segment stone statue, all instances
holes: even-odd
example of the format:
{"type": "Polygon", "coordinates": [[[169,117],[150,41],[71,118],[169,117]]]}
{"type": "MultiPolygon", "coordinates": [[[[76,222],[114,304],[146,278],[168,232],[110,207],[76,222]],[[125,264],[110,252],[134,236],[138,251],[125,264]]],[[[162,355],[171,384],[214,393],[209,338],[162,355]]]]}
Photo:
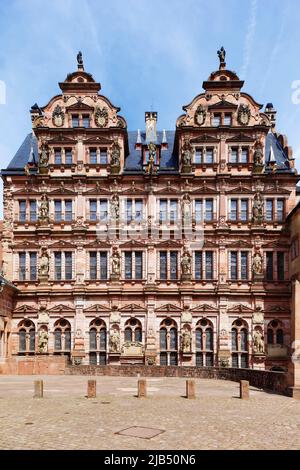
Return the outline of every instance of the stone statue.
{"type": "Polygon", "coordinates": [[[192,162],[192,153],[190,145],[188,141],[189,140],[186,140],[183,147],[182,156],[182,162],[184,166],[189,167],[191,166],[192,162]]]}
{"type": "Polygon", "coordinates": [[[48,166],[49,158],[48,148],[46,144],[44,143],[43,142],[41,149],[41,151],[39,159],[39,167],[44,168],[48,166]]]}
{"type": "Polygon", "coordinates": [[[80,50],[77,55],[77,65],[82,67],[83,65],[83,60],[82,53],[80,50]]]}
{"type": "Polygon", "coordinates": [[[259,145],[256,145],[254,155],[254,164],[255,166],[259,166],[263,165],[263,152],[262,147],[259,143],[259,145]]]}
{"type": "Polygon", "coordinates": [[[183,219],[186,221],[190,220],[191,216],[191,203],[190,196],[187,194],[185,194],[183,198],[183,219]]]}
{"type": "Polygon", "coordinates": [[[253,340],[253,349],[255,353],[262,353],[262,355],[265,351],[264,340],[262,333],[258,330],[257,329],[254,333],[253,340]]]}
{"type": "Polygon", "coordinates": [[[120,276],[120,256],[116,248],[113,250],[112,259],[112,274],[116,276],[120,276]]]}
{"type": "Polygon", "coordinates": [[[260,192],[257,192],[254,197],[254,199],[252,211],[252,223],[259,225],[262,224],[263,220],[263,200],[261,195],[260,192]]]}
{"type": "Polygon", "coordinates": [[[110,352],[114,352],[116,353],[120,351],[120,340],[119,331],[116,329],[114,329],[110,336],[110,352]]]}
{"type": "Polygon", "coordinates": [[[187,275],[187,274],[191,274],[191,257],[188,251],[184,251],[181,261],[181,264],[182,274],[187,275]]]}
{"type": "Polygon", "coordinates": [[[44,249],[43,247],[41,257],[40,256],[39,274],[42,277],[48,276],[49,270],[49,256],[45,247],[44,249]]]}
{"type": "Polygon", "coordinates": [[[252,268],[255,275],[261,275],[262,273],[263,265],[262,261],[262,257],[260,253],[258,252],[256,252],[253,258],[252,268]]]}
{"type": "Polygon", "coordinates": [[[112,148],[111,157],[111,166],[121,167],[120,166],[120,148],[117,142],[118,141],[115,141],[112,148]]]}
{"type": "Polygon", "coordinates": [[[49,336],[46,330],[42,329],[39,331],[38,342],[38,349],[39,353],[47,353],[48,346],[48,342],[49,336]]]}
{"type": "Polygon", "coordinates": [[[226,51],[225,50],[223,46],[222,46],[220,50],[217,51],[218,56],[220,61],[220,64],[225,62],[226,51]]]}
{"type": "Polygon", "coordinates": [[[49,203],[47,195],[44,193],[41,198],[40,206],[39,211],[39,218],[41,221],[45,221],[49,220],[49,203]]]}
{"type": "Polygon", "coordinates": [[[185,352],[190,352],[191,348],[191,336],[190,332],[186,329],[185,329],[182,335],[182,350],[185,354],[185,352]]]}
{"type": "Polygon", "coordinates": [[[112,219],[117,220],[119,219],[119,198],[117,194],[114,194],[112,197],[110,207],[111,215],[112,219]]]}
{"type": "Polygon", "coordinates": [[[156,158],[156,146],[154,143],[150,142],[148,146],[149,154],[149,159],[148,161],[146,170],[147,174],[151,175],[151,174],[155,173],[156,169],[155,170],[156,158]]]}

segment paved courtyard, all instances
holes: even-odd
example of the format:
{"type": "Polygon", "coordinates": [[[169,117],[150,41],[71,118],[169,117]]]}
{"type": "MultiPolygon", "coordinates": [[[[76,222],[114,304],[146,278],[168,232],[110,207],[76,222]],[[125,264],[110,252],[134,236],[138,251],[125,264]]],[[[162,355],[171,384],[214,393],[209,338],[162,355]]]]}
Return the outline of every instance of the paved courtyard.
{"type": "Polygon", "coordinates": [[[185,400],[185,378],[147,378],[149,398],[143,399],[136,398],[137,378],[109,377],[97,377],[97,399],[86,399],[87,379],[96,377],[68,376],[0,376],[0,449],[143,449],[147,450],[158,449],[300,449],[300,401],[250,388],[251,400],[239,400],[239,383],[196,378],[197,399],[193,400],[185,400]],[[164,431],[149,439],[115,434],[132,426],[139,426],[164,431]],[[40,378],[44,380],[44,399],[33,399],[33,381],[40,378]]]}

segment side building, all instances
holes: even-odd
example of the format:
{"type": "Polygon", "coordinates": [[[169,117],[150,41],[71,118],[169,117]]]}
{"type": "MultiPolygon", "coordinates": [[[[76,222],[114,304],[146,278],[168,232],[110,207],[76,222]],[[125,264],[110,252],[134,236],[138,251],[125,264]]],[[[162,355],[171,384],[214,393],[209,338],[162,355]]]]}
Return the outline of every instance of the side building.
{"type": "Polygon", "coordinates": [[[7,278],[18,290],[12,317],[10,348],[12,357],[24,359],[37,356],[51,363],[55,356],[66,356],[75,364],[144,364],[210,366],[217,365],[282,370],[288,370],[291,338],[291,285],[289,273],[289,231],[285,224],[286,216],[296,206],[296,185],[298,178],[291,149],[285,137],[276,131],[276,112],[271,102],[264,108],[242,89],[244,84],[235,73],[227,69],[224,54],[219,56],[220,66],[203,84],[204,91],[183,108],[184,113],[177,119],[175,131],[157,130],[157,112],[145,112],[145,131],[128,131],[126,121],[119,113],[120,109],[99,92],[101,87],[85,69],[79,53],[78,68],[59,84],[61,92],[42,107],[36,104],[31,108],[32,130],[2,175],[4,186],[3,260],[7,278]]]}

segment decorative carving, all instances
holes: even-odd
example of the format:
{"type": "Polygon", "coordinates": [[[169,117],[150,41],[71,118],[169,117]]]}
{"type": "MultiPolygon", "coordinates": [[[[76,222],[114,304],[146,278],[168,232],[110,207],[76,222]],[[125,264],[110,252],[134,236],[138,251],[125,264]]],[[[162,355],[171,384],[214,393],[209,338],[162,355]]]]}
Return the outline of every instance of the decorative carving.
{"type": "Polygon", "coordinates": [[[239,123],[242,125],[248,125],[250,118],[251,114],[249,106],[241,103],[238,109],[238,114],[237,118],[239,123]]]}
{"type": "Polygon", "coordinates": [[[41,152],[39,156],[39,164],[38,162],[39,168],[39,172],[42,173],[47,173],[48,169],[49,157],[49,149],[47,144],[45,143],[47,142],[43,142],[41,148],[41,152]]]}
{"type": "Polygon", "coordinates": [[[48,349],[48,341],[49,337],[48,332],[44,329],[43,328],[39,331],[38,342],[38,352],[41,353],[47,353],[48,349]]]}
{"type": "Polygon", "coordinates": [[[190,143],[188,139],[185,139],[182,149],[182,172],[185,173],[191,173],[192,167],[192,148],[190,143]]]}
{"type": "Polygon", "coordinates": [[[257,252],[254,254],[252,266],[253,274],[256,275],[262,275],[263,267],[262,256],[260,252],[257,252]]]}
{"type": "Polygon", "coordinates": [[[182,323],[191,323],[192,321],[192,315],[190,311],[188,306],[185,306],[185,310],[183,311],[181,319],[182,323]]]}
{"type": "Polygon", "coordinates": [[[205,108],[201,105],[199,105],[196,110],[194,117],[195,124],[201,126],[204,124],[206,117],[206,112],[205,108]]]}
{"type": "Polygon", "coordinates": [[[57,105],[54,110],[52,114],[52,120],[53,124],[57,127],[61,127],[64,125],[64,121],[65,117],[64,113],[60,105],[57,105]]]}
{"type": "Polygon", "coordinates": [[[183,210],[182,215],[183,213],[183,219],[184,223],[188,223],[191,219],[191,200],[189,194],[185,193],[183,197],[183,210]]]}
{"type": "Polygon", "coordinates": [[[110,207],[111,216],[113,220],[119,220],[119,198],[117,194],[114,194],[112,197],[110,207]]]}
{"type": "Polygon", "coordinates": [[[264,164],[263,161],[264,156],[263,151],[263,147],[262,143],[258,141],[259,142],[256,142],[254,149],[254,154],[253,158],[254,162],[253,172],[257,173],[261,173],[263,169],[264,164]]]}
{"type": "Polygon", "coordinates": [[[261,331],[257,329],[257,330],[254,331],[253,340],[253,351],[258,354],[264,354],[265,350],[264,340],[263,335],[261,331]]]}
{"type": "Polygon", "coordinates": [[[121,266],[120,259],[120,255],[117,248],[115,247],[114,246],[111,262],[112,274],[112,278],[118,279],[120,276],[121,266]]]}
{"type": "Polygon", "coordinates": [[[188,329],[185,329],[182,334],[182,352],[185,353],[190,353],[191,351],[191,334],[188,329]]]}
{"type": "Polygon", "coordinates": [[[46,247],[42,248],[42,251],[40,259],[39,270],[39,277],[42,278],[48,278],[49,268],[49,255],[46,248],[44,248],[46,247]]]}
{"type": "Polygon", "coordinates": [[[97,107],[95,111],[95,123],[98,127],[102,128],[107,126],[108,122],[108,111],[106,107],[101,108],[97,107]]]}
{"type": "Polygon", "coordinates": [[[119,173],[120,169],[120,147],[117,141],[114,141],[112,148],[111,154],[111,158],[110,165],[111,173],[114,174],[119,173]]]}
{"type": "Polygon", "coordinates": [[[44,224],[49,222],[49,203],[47,195],[44,193],[41,198],[41,200],[39,210],[39,216],[38,218],[40,223],[44,224]]]}
{"type": "Polygon", "coordinates": [[[252,211],[252,223],[257,225],[261,225],[263,221],[263,200],[260,191],[257,191],[254,197],[254,199],[252,211]]]}
{"type": "Polygon", "coordinates": [[[114,353],[118,353],[120,350],[120,338],[119,331],[116,329],[114,329],[110,335],[110,352],[114,353]]]}
{"type": "Polygon", "coordinates": [[[155,174],[157,169],[156,166],[156,160],[157,152],[156,145],[152,142],[151,141],[148,145],[149,155],[149,159],[146,168],[146,173],[149,175],[155,174]]]}
{"type": "Polygon", "coordinates": [[[181,261],[181,267],[183,276],[192,274],[191,273],[191,256],[189,252],[185,249],[181,261]]]}

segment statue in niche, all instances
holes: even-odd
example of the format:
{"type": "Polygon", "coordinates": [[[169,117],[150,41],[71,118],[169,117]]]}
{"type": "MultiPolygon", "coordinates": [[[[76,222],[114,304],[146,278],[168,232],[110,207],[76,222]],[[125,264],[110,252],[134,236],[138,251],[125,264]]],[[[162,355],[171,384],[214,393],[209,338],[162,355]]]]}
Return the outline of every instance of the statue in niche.
{"type": "Polygon", "coordinates": [[[257,330],[254,332],[253,341],[253,349],[255,353],[259,353],[263,354],[265,351],[264,339],[262,334],[261,331],[257,330]]]}
{"type": "Polygon", "coordinates": [[[120,276],[120,256],[117,250],[117,248],[114,248],[112,256],[112,274],[116,276],[120,276]]]}
{"type": "Polygon", "coordinates": [[[185,140],[183,147],[182,154],[182,162],[184,167],[186,168],[190,168],[192,163],[192,150],[190,144],[188,140],[185,140]]]}
{"type": "Polygon", "coordinates": [[[182,257],[181,264],[182,274],[184,275],[191,274],[191,256],[187,250],[185,250],[182,257]]]}
{"type": "Polygon", "coordinates": [[[263,221],[263,200],[261,195],[260,192],[257,192],[254,197],[254,199],[252,211],[252,223],[260,225],[263,221]]]}
{"type": "Polygon", "coordinates": [[[48,166],[49,160],[49,152],[48,147],[45,142],[42,143],[41,152],[39,158],[39,167],[41,168],[45,168],[48,166]]]}
{"type": "Polygon", "coordinates": [[[40,221],[44,222],[49,220],[49,203],[47,195],[44,193],[41,198],[40,206],[39,211],[39,217],[40,221]]]}
{"type": "Polygon", "coordinates": [[[40,259],[39,274],[42,277],[48,276],[49,270],[49,256],[46,248],[43,248],[42,251],[40,259]]]}
{"type": "Polygon", "coordinates": [[[185,329],[182,335],[182,349],[183,353],[185,353],[190,352],[191,348],[191,335],[189,331],[190,330],[185,329]]]}
{"type": "Polygon", "coordinates": [[[156,172],[156,166],[155,168],[156,163],[156,159],[157,153],[156,145],[152,142],[151,141],[148,145],[149,154],[149,158],[147,163],[146,172],[149,175],[151,175],[156,172]]]}
{"type": "Polygon", "coordinates": [[[49,337],[48,333],[45,329],[41,329],[39,332],[38,341],[38,349],[39,353],[47,353],[48,347],[48,341],[49,337]]]}
{"type": "Polygon", "coordinates": [[[114,329],[110,336],[110,352],[115,353],[119,352],[120,348],[120,338],[119,331],[116,329],[114,329]]]}
{"type": "Polygon", "coordinates": [[[262,255],[258,252],[256,252],[253,258],[253,262],[252,266],[253,272],[255,275],[260,275],[262,274],[263,266],[262,259],[262,255]]]}
{"type": "Polygon", "coordinates": [[[191,216],[191,203],[190,196],[187,194],[186,193],[183,197],[183,217],[184,221],[186,221],[190,220],[191,216]]]}
{"type": "Polygon", "coordinates": [[[253,160],[254,158],[254,163],[255,167],[258,167],[263,165],[263,152],[262,145],[259,143],[257,143],[255,147],[254,155],[253,160]]]}
{"type": "Polygon", "coordinates": [[[117,194],[114,194],[112,197],[110,206],[111,214],[112,219],[117,220],[119,219],[119,198],[117,194]]]}
{"type": "Polygon", "coordinates": [[[112,148],[111,157],[111,165],[119,167],[120,165],[120,148],[117,141],[115,141],[112,148]]]}

